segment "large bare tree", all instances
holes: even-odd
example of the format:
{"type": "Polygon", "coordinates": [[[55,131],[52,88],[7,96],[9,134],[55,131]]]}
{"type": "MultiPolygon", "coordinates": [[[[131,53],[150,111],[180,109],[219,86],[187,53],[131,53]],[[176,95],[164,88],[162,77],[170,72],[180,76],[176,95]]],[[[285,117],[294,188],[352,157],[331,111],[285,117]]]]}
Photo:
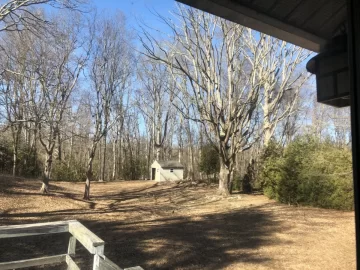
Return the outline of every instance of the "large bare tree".
{"type": "MultiPolygon", "coordinates": [[[[86,182],[85,186],[84,199],[90,199],[90,184],[93,178],[93,161],[96,153],[96,149],[101,139],[104,139],[104,144],[106,147],[107,140],[106,139],[109,131],[123,115],[116,115],[111,118],[111,111],[113,104],[115,98],[123,96],[122,93],[128,88],[131,81],[131,76],[134,64],[130,44],[131,40],[131,36],[126,27],[126,20],[122,13],[117,13],[117,16],[96,20],[94,25],[95,33],[94,45],[91,55],[91,59],[89,67],[89,76],[91,81],[90,98],[90,104],[91,111],[94,121],[94,128],[89,149],[89,155],[86,172],[86,182]]],[[[104,173],[105,152],[103,158],[103,171],[104,173]]]]}
{"type": "Polygon", "coordinates": [[[262,124],[263,128],[263,140],[264,146],[267,146],[274,134],[279,123],[284,120],[289,119],[290,115],[294,114],[298,108],[299,98],[302,87],[309,77],[309,74],[305,71],[299,72],[299,65],[304,63],[305,60],[310,56],[311,52],[302,48],[296,46],[267,35],[261,33],[256,35],[252,29],[246,29],[245,35],[242,40],[244,44],[242,47],[244,57],[246,57],[251,69],[256,69],[258,78],[255,78],[261,82],[261,93],[262,101],[261,106],[263,114],[262,124]],[[254,62],[255,54],[260,54],[260,62],[254,62]]]}
{"type": "Polygon", "coordinates": [[[82,28],[81,22],[77,19],[72,20],[65,14],[54,19],[54,30],[56,34],[50,35],[45,38],[43,37],[36,39],[36,43],[31,46],[31,58],[30,60],[33,64],[36,86],[32,89],[29,105],[37,125],[39,140],[45,152],[42,192],[47,193],[52,167],[54,150],[60,131],[60,127],[65,113],[68,108],[68,103],[70,96],[77,85],[80,73],[84,69],[90,47],[89,40],[85,41],[86,38],[80,32],[82,28]]]}
{"type": "MultiPolygon", "coordinates": [[[[248,69],[248,61],[242,56],[240,48],[245,28],[191,8],[179,7],[176,20],[177,24],[170,20],[163,19],[169,26],[173,33],[172,38],[169,42],[162,43],[145,32],[142,41],[147,56],[166,65],[172,70],[175,81],[181,81],[176,85],[184,97],[180,101],[186,100],[190,102],[178,107],[184,117],[201,123],[208,138],[219,154],[221,160],[219,186],[220,192],[227,195],[231,189],[231,179],[235,162],[236,154],[249,148],[256,139],[254,132],[258,126],[258,117],[259,98],[261,82],[257,81],[258,75],[256,69],[248,69]],[[198,112],[191,117],[187,112],[192,110],[198,112]],[[177,80],[179,73],[186,83],[181,80],[177,80]]],[[[261,61],[261,54],[255,54],[254,63],[261,61]]]]}
{"type": "Polygon", "coordinates": [[[221,162],[220,170],[219,191],[225,195],[230,193],[232,175],[237,154],[249,149],[265,132],[266,142],[271,138],[278,123],[293,111],[300,87],[305,80],[303,74],[296,75],[296,68],[310,54],[299,48],[261,34],[255,33],[249,29],[194,9],[179,5],[174,19],[167,19],[160,16],[172,33],[171,40],[160,41],[145,31],[141,39],[144,47],[144,54],[150,58],[166,65],[172,72],[181,94],[177,96],[182,103],[178,108],[185,118],[201,123],[208,138],[219,154],[221,162]],[[290,102],[284,102],[289,92],[294,93],[290,102]]]}
{"type": "Polygon", "coordinates": [[[153,154],[152,158],[155,160],[160,160],[164,158],[164,145],[166,141],[169,121],[173,116],[173,110],[172,101],[174,96],[172,87],[173,86],[171,73],[168,72],[167,67],[159,63],[147,60],[143,60],[142,65],[138,67],[138,78],[141,83],[136,102],[138,107],[145,117],[145,121],[151,125],[151,139],[152,137],[151,145],[153,148],[153,154]]]}

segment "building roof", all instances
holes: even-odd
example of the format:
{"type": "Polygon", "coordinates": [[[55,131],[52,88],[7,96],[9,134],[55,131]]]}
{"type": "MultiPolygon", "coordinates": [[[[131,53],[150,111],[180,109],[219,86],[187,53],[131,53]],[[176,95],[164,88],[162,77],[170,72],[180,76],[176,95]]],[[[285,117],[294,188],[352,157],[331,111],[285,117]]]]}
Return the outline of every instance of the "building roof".
{"type": "Polygon", "coordinates": [[[334,36],[345,30],[346,19],[347,15],[346,0],[242,0],[177,0],[177,1],[216,15],[242,25],[270,35],[316,52],[320,52],[331,39],[334,36]]]}
{"type": "Polygon", "coordinates": [[[177,161],[157,161],[162,168],[184,168],[184,166],[180,163],[177,161]]]}

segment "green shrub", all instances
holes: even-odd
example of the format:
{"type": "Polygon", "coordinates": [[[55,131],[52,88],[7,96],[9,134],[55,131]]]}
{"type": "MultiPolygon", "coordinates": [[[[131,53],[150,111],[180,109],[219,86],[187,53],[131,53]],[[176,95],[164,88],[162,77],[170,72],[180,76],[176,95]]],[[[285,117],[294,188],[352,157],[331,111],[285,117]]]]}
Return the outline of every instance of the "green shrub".
{"type": "Polygon", "coordinates": [[[253,189],[254,188],[256,179],[257,171],[256,161],[253,158],[248,165],[247,168],[246,172],[242,179],[241,186],[242,192],[247,193],[252,193],[253,189]]]}
{"type": "Polygon", "coordinates": [[[351,153],[350,149],[344,148],[340,148],[329,142],[323,143],[309,136],[304,136],[297,139],[284,148],[274,143],[267,148],[263,156],[262,163],[261,178],[264,194],[283,203],[310,205],[320,207],[349,210],[353,209],[352,167],[351,153]]]}
{"type": "Polygon", "coordinates": [[[233,180],[232,191],[242,191],[242,181],[241,177],[238,172],[235,171],[233,175],[233,180]]]}
{"type": "Polygon", "coordinates": [[[199,164],[199,170],[206,175],[209,182],[211,182],[215,180],[217,183],[217,174],[219,173],[220,167],[220,161],[218,152],[214,148],[214,147],[209,144],[206,144],[208,145],[204,145],[201,149],[201,152],[199,164]]]}
{"type": "Polygon", "coordinates": [[[247,166],[246,172],[242,175],[241,176],[240,172],[235,170],[233,174],[233,181],[232,190],[235,191],[235,190],[240,191],[243,193],[252,193],[255,186],[256,176],[256,162],[253,158],[247,166]]]}
{"type": "Polygon", "coordinates": [[[11,145],[3,141],[0,141],[0,172],[3,173],[10,173],[12,172],[13,160],[13,155],[11,147],[11,145]]]}
{"type": "Polygon", "coordinates": [[[265,150],[262,157],[262,161],[260,167],[263,167],[260,171],[260,186],[263,190],[265,195],[272,199],[277,199],[277,188],[279,183],[283,177],[283,171],[282,171],[284,159],[283,158],[283,153],[284,149],[279,145],[273,142],[272,141],[268,147],[265,150]]]}

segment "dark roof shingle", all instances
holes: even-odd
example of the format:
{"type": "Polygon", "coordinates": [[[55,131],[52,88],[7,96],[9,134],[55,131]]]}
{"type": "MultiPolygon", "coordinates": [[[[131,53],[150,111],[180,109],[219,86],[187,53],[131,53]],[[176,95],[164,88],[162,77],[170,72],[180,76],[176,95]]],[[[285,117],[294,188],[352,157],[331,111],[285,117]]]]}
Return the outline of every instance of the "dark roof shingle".
{"type": "Polygon", "coordinates": [[[164,168],[184,168],[184,166],[182,164],[177,161],[157,161],[163,169],[164,168]]]}

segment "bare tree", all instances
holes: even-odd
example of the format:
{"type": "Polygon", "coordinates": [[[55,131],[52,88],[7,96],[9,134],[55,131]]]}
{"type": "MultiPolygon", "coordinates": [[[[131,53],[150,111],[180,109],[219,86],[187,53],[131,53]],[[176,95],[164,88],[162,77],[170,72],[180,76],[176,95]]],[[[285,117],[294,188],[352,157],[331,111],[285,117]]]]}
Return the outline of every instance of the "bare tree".
{"type": "Polygon", "coordinates": [[[351,133],[350,116],[350,112],[349,108],[340,108],[342,109],[330,107],[332,108],[329,108],[329,115],[330,121],[334,131],[334,137],[335,143],[337,143],[339,147],[343,147],[350,144],[351,142],[351,133]]]}
{"type": "Polygon", "coordinates": [[[79,76],[84,67],[88,57],[89,44],[83,40],[80,33],[81,27],[80,21],[71,19],[65,15],[65,21],[63,17],[57,17],[55,22],[56,28],[56,35],[51,35],[45,38],[41,38],[37,39],[37,43],[32,46],[31,55],[31,60],[34,64],[34,71],[37,87],[31,90],[29,105],[37,125],[39,140],[45,151],[45,157],[43,179],[42,192],[47,193],[51,174],[54,150],[60,132],[60,128],[63,118],[65,112],[68,108],[68,101],[72,92],[77,84],[79,76]]]}
{"type": "Polygon", "coordinates": [[[24,87],[25,87],[28,81],[26,72],[27,64],[27,57],[28,47],[21,40],[21,34],[18,35],[12,32],[7,32],[2,42],[2,47],[6,49],[2,51],[1,58],[3,73],[1,77],[1,88],[0,102],[4,109],[1,113],[7,123],[7,125],[10,129],[11,133],[13,153],[13,167],[12,171],[14,177],[17,172],[18,150],[24,125],[26,115],[26,99],[24,87]],[[20,73],[14,73],[10,70],[16,70],[20,73]]]}
{"type": "Polygon", "coordinates": [[[164,154],[163,149],[167,136],[169,120],[173,115],[173,108],[172,104],[173,96],[173,89],[172,78],[166,67],[164,65],[147,60],[142,62],[142,65],[139,69],[138,74],[141,84],[141,88],[138,92],[137,101],[137,105],[145,117],[145,120],[152,125],[152,133],[153,159],[158,160],[163,159],[164,154]]]}
{"type": "Polygon", "coordinates": [[[20,31],[25,29],[36,33],[36,30],[46,25],[49,21],[45,19],[39,11],[32,8],[32,7],[39,6],[42,4],[48,4],[56,8],[64,8],[72,10],[81,10],[87,2],[87,0],[10,0],[0,6],[0,31],[20,31]]]}
{"type": "MultiPolygon", "coordinates": [[[[241,54],[240,47],[244,33],[243,27],[190,8],[179,6],[179,12],[176,19],[180,24],[174,24],[172,20],[163,19],[173,32],[171,41],[162,44],[145,31],[142,41],[147,56],[166,65],[171,69],[176,81],[179,74],[186,79],[186,83],[178,83],[177,86],[183,95],[190,103],[177,107],[185,118],[201,123],[208,138],[219,154],[221,162],[219,191],[224,194],[229,194],[231,189],[231,179],[235,162],[236,154],[249,148],[257,139],[254,132],[258,127],[258,114],[260,87],[262,83],[257,81],[258,77],[257,70],[253,69],[247,72],[248,61],[241,54]],[[191,116],[187,114],[188,108],[198,113],[191,116]]],[[[254,63],[260,63],[262,54],[255,54],[254,63]]]]}
{"type": "MultiPolygon", "coordinates": [[[[117,115],[111,119],[111,110],[113,102],[116,97],[122,96],[121,92],[123,92],[128,88],[131,81],[131,77],[133,65],[132,53],[128,41],[131,36],[127,30],[124,16],[119,12],[116,17],[98,20],[95,23],[95,39],[94,46],[91,57],[91,62],[89,68],[91,83],[90,103],[91,111],[95,123],[89,150],[89,157],[87,165],[86,176],[87,177],[85,186],[84,199],[90,199],[90,186],[93,176],[93,162],[98,144],[104,137],[104,146],[107,142],[106,139],[109,131],[117,122],[122,115],[117,115]]],[[[105,171],[104,167],[105,157],[104,152],[103,167],[103,178],[105,171]]]]}
{"type": "MultiPolygon", "coordinates": [[[[26,38],[19,32],[26,30],[39,37],[44,37],[50,32],[47,27],[50,21],[45,18],[44,13],[41,9],[35,9],[36,6],[40,7],[41,4],[48,4],[55,8],[68,9],[66,10],[80,11],[88,1],[84,0],[11,0],[0,5],[0,32],[7,32],[6,38],[12,40],[10,47],[8,41],[1,44],[3,56],[6,55],[7,61],[3,58],[3,64],[7,63],[7,66],[2,66],[2,81],[6,87],[6,94],[1,96],[6,97],[3,101],[7,112],[7,120],[12,133],[13,145],[13,175],[16,175],[17,165],[18,147],[22,131],[26,132],[26,139],[30,139],[28,128],[33,124],[25,119],[25,115],[29,116],[26,110],[24,112],[24,105],[27,101],[24,100],[24,91],[20,88],[27,87],[32,84],[27,76],[28,74],[26,65],[28,65],[27,59],[32,43],[24,44],[23,39],[29,41],[29,34],[26,38]],[[10,91],[13,96],[9,99],[10,91]],[[18,65],[22,65],[21,69],[18,65]]],[[[32,146],[36,146],[36,139],[34,138],[32,146]]],[[[33,128],[35,134],[37,134],[36,128],[33,128]]]]}
{"type": "Polygon", "coordinates": [[[242,46],[244,58],[245,56],[252,70],[257,69],[258,81],[262,82],[261,88],[262,92],[262,102],[261,106],[263,113],[263,127],[264,145],[267,146],[270,140],[274,135],[277,125],[296,111],[301,88],[310,76],[304,72],[299,72],[299,65],[310,56],[311,52],[304,49],[269,36],[262,34],[256,35],[253,30],[247,28],[246,33],[243,39],[244,46],[242,46]],[[259,62],[254,62],[255,54],[261,54],[259,62]]]}
{"type": "Polygon", "coordinates": [[[326,140],[331,139],[340,147],[348,146],[351,141],[350,114],[349,108],[335,108],[327,106],[316,101],[316,97],[313,97],[311,107],[307,109],[311,114],[311,123],[309,132],[314,135],[321,140],[326,140]]]}

